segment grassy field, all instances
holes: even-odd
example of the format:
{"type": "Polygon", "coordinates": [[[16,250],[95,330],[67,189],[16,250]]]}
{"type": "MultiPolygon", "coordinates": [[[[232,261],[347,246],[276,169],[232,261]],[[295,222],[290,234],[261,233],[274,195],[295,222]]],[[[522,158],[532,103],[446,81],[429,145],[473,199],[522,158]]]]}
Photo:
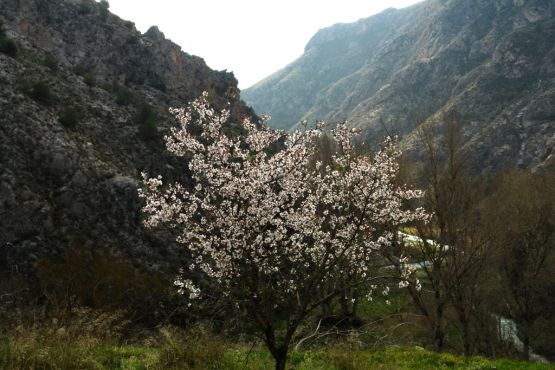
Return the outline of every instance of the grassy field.
{"type": "MultiPolygon", "coordinates": [[[[46,338],[32,335],[14,338],[2,338],[0,342],[0,368],[13,370],[34,369],[48,370],[83,369],[205,369],[256,370],[273,368],[273,361],[270,355],[265,349],[259,348],[250,349],[245,346],[227,343],[219,339],[198,337],[186,339],[178,339],[167,337],[162,345],[154,346],[130,346],[110,345],[94,340],[80,340],[54,336],[46,338]]],[[[549,365],[506,359],[491,360],[480,357],[463,358],[449,354],[438,354],[416,347],[392,347],[373,351],[367,350],[351,350],[334,347],[324,347],[312,350],[291,352],[288,363],[290,369],[304,370],[313,369],[329,370],[384,369],[516,369],[555,369],[549,365]]]]}

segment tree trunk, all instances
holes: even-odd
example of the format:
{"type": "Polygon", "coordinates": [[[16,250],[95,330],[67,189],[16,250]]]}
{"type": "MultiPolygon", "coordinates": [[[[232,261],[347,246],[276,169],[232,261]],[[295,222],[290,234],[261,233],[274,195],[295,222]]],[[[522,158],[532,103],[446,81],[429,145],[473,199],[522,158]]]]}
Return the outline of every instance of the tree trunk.
{"type": "Polygon", "coordinates": [[[435,347],[437,352],[442,352],[444,343],[444,334],[440,324],[437,324],[435,328],[434,335],[434,341],[435,347]]]}
{"type": "Polygon", "coordinates": [[[275,362],[275,370],[285,370],[286,366],[287,354],[287,350],[283,351],[281,349],[276,352],[271,354],[274,356],[275,362]]]}
{"type": "MultiPolygon", "coordinates": [[[[333,314],[332,301],[333,300],[325,300],[322,304],[322,317],[325,318],[330,316],[333,314]]],[[[331,281],[328,281],[326,288],[323,292],[322,298],[326,297],[327,296],[332,292],[334,291],[334,287],[331,281]]]]}
{"type": "Polygon", "coordinates": [[[435,292],[436,311],[434,337],[434,341],[435,347],[437,352],[442,352],[443,348],[444,340],[444,334],[442,326],[443,320],[443,303],[441,302],[440,293],[437,289],[435,292]]]}
{"type": "Polygon", "coordinates": [[[479,343],[478,352],[482,352],[486,357],[494,357],[495,351],[492,342],[491,338],[494,337],[492,333],[483,316],[480,314],[477,321],[478,325],[478,337],[480,341],[479,343]]]}
{"type": "Polygon", "coordinates": [[[333,312],[332,313],[332,308],[331,301],[329,301],[322,304],[322,317],[326,318],[327,317],[331,316],[333,312]]]}
{"type": "Polygon", "coordinates": [[[523,359],[528,361],[530,358],[530,326],[528,323],[524,323],[523,328],[523,336],[522,340],[523,344],[523,350],[522,357],[523,359]]]}
{"type": "Polygon", "coordinates": [[[462,327],[463,340],[464,352],[464,356],[466,357],[470,356],[470,336],[469,319],[467,314],[464,309],[463,304],[464,304],[462,299],[458,299],[454,302],[456,302],[456,309],[459,322],[462,327]]]}
{"type": "Polygon", "coordinates": [[[470,347],[470,341],[469,324],[467,320],[465,319],[462,323],[463,328],[463,332],[464,352],[464,356],[466,357],[470,356],[471,352],[470,347]]]}
{"type": "Polygon", "coordinates": [[[278,345],[277,341],[275,336],[274,329],[265,316],[262,312],[259,311],[255,313],[257,322],[259,323],[265,335],[265,340],[267,347],[275,360],[275,370],[285,370],[285,367],[287,358],[288,348],[290,337],[286,338],[284,345],[278,345]]]}
{"type": "Polygon", "coordinates": [[[355,318],[357,317],[357,312],[358,304],[360,300],[360,295],[358,289],[354,289],[353,292],[353,297],[354,301],[352,304],[352,317],[355,318]]]}
{"type": "Polygon", "coordinates": [[[269,344],[267,340],[268,347],[275,361],[275,370],[285,370],[286,363],[289,346],[285,344],[276,347],[275,340],[269,344]]]}

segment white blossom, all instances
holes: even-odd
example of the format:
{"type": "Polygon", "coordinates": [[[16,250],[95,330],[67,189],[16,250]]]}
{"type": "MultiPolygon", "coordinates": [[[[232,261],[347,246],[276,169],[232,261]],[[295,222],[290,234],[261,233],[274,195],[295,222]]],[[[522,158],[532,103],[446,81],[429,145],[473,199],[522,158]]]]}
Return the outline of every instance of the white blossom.
{"type": "MultiPolygon", "coordinates": [[[[394,181],[398,171],[397,160],[400,154],[394,138],[387,138],[372,158],[356,154],[354,140],[359,131],[349,128],[346,123],[340,124],[330,133],[339,150],[331,157],[335,167],[319,162],[312,163],[316,138],[322,135],[322,124],[315,129],[290,134],[270,129],[262,121],[258,126],[246,118],[242,123],[245,137],[232,137],[225,134],[223,128],[230,115],[228,109],[217,112],[209,106],[206,93],[185,108],[171,109],[181,125],[165,137],[167,150],[178,156],[185,156],[195,185],[191,188],[176,184],[163,183],[161,177],[150,178],[143,173],[145,187],[139,194],[145,198],[146,227],[154,227],[162,224],[175,227],[179,234],[176,240],[191,252],[195,267],[213,279],[227,292],[238,286],[255,294],[259,288],[256,284],[269,283],[277,297],[302,291],[331,276],[357,276],[371,279],[368,267],[374,254],[392,243],[392,228],[428,217],[422,209],[412,210],[403,208],[404,200],[421,197],[422,192],[397,185],[394,181]],[[270,156],[268,148],[279,141],[282,148],[270,156]],[[190,127],[201,128],[201,135],[193,135],[190,127]]],[[[192,298],[201,292],[188,280],[176,280],[179,290],[188,290],[192,298]]],[[[411,272],[408,263],[404,265],[401,287],[411,272]]],[[[388,288],[381,293],[387,296],[388,288]]]]}

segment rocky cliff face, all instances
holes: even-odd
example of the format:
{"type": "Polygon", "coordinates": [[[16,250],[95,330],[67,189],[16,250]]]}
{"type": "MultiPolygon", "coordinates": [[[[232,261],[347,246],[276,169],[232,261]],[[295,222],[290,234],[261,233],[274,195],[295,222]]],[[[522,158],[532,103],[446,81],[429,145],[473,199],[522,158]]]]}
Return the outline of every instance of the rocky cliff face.
{"type": "Polygon", "coordinates": [[[463,132],[466,149],[472,153],[470,164],[478,171],[489,171],[511,165],[555,170],[555,109],[552,103],[555,99],[555,5],[551,0],[506,0],[484,1],[454,0],[429,0],[401,10],[389,9],[375,16],[350,24],[336,25],[318,32],[308,44],[303,55],[293,63],[245,91],[242,97],[260,113],[265,112],[271,114],[274,127],[289,129],[302,120],[314,121],[320,119],[332,122],[347,119],[351,125],[364,128],[369,139],[376,141],[388,132],[401,134],[408,150],[419,151],[415,133],[420,125],[441,122],[443,112],[456,110],[464,127],[463,132]]]}
{"type": "Polygon", "coordinates": [[[146,232],[141,226],[140,205],[137,193],[141,171],[187,180],[184,163],[166,154],[162,136],[173,122],[167,113],[168,106],[179,106],[208,90],[216,105],[230,101],[234,118],[254,114],[239,101],[237,82],[231,73],[211,71],[200,58],[186,54],[154,27],[144,34],[137,31],[131,22],[123,21],[92,0],[1,0],[0,17],[7,37],[17,42],[19,49],[15,56],[0,54],[0,268],[20,270],[31,266],[38,257],[55,255],[73,242],[90,249],[109,247],[151,268],[165,268],[180,258],[180,250],[172,246],[163,235],[146,232]],[[158,134],[151,130],[148,135],[141,135],[141,122],[154,125],[158,116],[158,134]],[[77,119],[63,125],[60,120],[70,110],[77,112],[77,119]],[[139,118],[148,106],[145,120],[139,118]]]}

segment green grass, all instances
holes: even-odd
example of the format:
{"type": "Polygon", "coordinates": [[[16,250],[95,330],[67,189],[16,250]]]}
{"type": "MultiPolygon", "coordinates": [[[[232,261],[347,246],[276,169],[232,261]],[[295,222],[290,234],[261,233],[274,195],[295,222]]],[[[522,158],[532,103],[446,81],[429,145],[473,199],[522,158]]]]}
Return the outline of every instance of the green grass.
{"type": "Polygon", "coordinates": [[[11,339],[3,338],[0,342],[0,369],[25,370],[45,369],[43,370],[90,369],[132,369],[136,370],[145,369],[157,369],[158,350],[151,348],[97,344],[93,342],[51,338],[27,337],[28,338],[11,339]]]}
{"type": "MultiPolygon", "coordinates": [[[[263,348],[256,348],[252,350],[245,346],[225,342],[220,339],[208,336],[204,337],[197,333],[177,338],[170,336],[158,346],[148,347],[112,345],[89,339],[73,339],[62,336],[50,335],[43,337],[32,335],[21,337],[0,339],[0,368],[17,370],[38,369],[115,369],[128,370],[171,369],[204,369],[255,370],[272,369],[274,365],[271,355],[263,348]]],[[[338,347],[324,347],[306,351],[292,352],[289,357],[288,365],[290,369],[303,370],[347,370],[394,369],[398,370],[411,369],[487,369],[510,370],[555,369],[549,365],[506,359],[491,360],[480,357],[465,358],[445,353],[439,354],[416,347],[402,347],[392,346],[387,348],[373,351],[367,350],[351,350],[338,347]]]]}
{"type": "MultiPolygon", "coordinates": [[[[465,358],[445,353],[439,354],[414,347],[391,347],[385,350],[369,351],[352,351],[332,348],[292,353],[289,357],[289,368],[300,370],[390,370],[462,369],[475,370],[482,369],[511,370],[554,369],[549,365],[506,359],[500,359],[492,360],[481,357],[465,358]]],[[[250,354],[249,359],[244,368],[250,370],[271,369],[273,365],[272,357],[265,351],[259,350],[250,354]]],[[[242,359],[244,364],[244,351],[235,353],[236,365],[242,359]]]]}
{"type": "Polygon", "coordinates": [[[138,370],[155,369],[158,362],[159,352],[157,349],[141,347],[125,346],[105,346],[101,347],[93,347],[91,350],[92,357],[96,360],[97,364],[100,364],[102,369],[129,369],[138,370]]]}

